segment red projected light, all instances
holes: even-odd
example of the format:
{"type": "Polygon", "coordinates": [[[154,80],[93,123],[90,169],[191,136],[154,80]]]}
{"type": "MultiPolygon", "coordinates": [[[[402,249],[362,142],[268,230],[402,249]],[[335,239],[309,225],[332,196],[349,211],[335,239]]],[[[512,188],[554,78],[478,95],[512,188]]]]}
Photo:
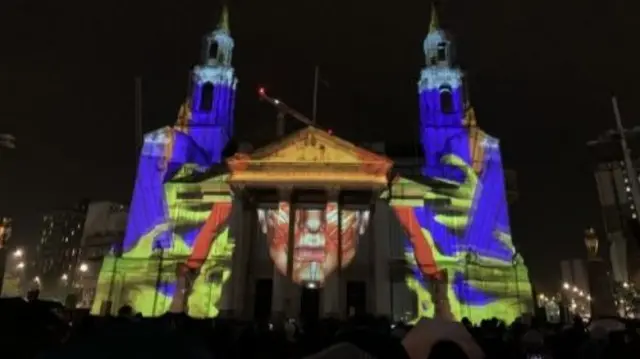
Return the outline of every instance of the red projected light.
{"type": "Polygon", "coordinates": [[[265,89],[262,87],[261,86],[258,90],[259,94],[261,95],[265,95],[265,89]]]}

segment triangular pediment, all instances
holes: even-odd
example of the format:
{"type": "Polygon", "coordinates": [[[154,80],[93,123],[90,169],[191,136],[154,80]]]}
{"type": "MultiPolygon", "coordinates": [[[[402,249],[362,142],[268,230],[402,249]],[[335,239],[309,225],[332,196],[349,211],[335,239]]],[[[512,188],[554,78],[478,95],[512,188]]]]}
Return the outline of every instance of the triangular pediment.
{"type": "Polygon", "coordinates": [[[260,184],[272,186],[286,183],[307,185],[311,186],[328,185],[349,186],[358,188],[365,187],[376,187],[387,186],[387,175],[392,167],[393,163],[388,157],[371,152],[314,127],[309,127],[292,134],[272,144],[259,149],[250,154],[238,153],[227,160],[227,164],[231,172],[229,182],[239,184],[260,184]]]}
{"type": "Polygon", "coordinates": [[[357,146],[349,142],[322,130],[312,127],[308,127],[286,137],[279,141],[259,149],[249,155],[250,159],[256,161],[288,163],[320,163],[351,164],[371,162],[375,162],[392,164],[391,160],[385,156],[377,154],[357,146]]]}

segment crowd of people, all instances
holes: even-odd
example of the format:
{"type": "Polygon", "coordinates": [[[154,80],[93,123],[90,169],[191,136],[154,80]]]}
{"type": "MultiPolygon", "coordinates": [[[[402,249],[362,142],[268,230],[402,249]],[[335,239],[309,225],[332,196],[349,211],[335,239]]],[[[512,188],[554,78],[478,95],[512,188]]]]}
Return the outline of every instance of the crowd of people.
{"type": "Polygon", "coordinates": [[[251,359],[325,358],[350,359],[362,358],[381,359],[511,359],[592,359],[610,358],[623,359],[640,357],[640,336],[637,322],[621,322],[617,318],[586,324],[578,318],[571,323],[551,324],[529,318],[517,321],[508,325],[495,319],[473,325],[467,321],[456,323],[438,319],[425,319],[412,326],[391,323],[385,318],[361,316],[342,321],[327,319],[304,323],[289,320],[281,323],[240,322],[228,319],[194,319],[178,314],[170,314],[157,318],[143,318],[128,307],[121,308],[117,317],[97,317],[65,311],[61,305],[38,300],[26,301],[20,298],[0,299],[0,358],[71,359],[75,358],[156,359],[168,358],[181,359],[251,359]]]}

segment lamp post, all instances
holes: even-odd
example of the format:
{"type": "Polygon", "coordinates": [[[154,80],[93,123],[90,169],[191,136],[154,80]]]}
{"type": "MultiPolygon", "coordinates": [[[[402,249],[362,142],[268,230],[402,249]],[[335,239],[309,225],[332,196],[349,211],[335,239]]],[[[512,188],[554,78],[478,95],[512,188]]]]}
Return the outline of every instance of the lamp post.
{"type": "Polygon", "coordinates": [[[599,240],[593,228],[590,228],[585,231],[585,236],[584,240],[587,251],[587,257],[589,261],[600,261],[599,252],[598,254],[599,246],[599,240]]]}
{"type": "Polygon", "coordinates": [[[591,310],[591,317],[596,318],[604,316],[615,316],[617,311],[613,299],[613,294],[606,261],[601,258],[599,254],[599,240],[594,228],[590,228],[585,231],[584,241],[587,251],[587,269],[589,286],[589,290],[598,300],[590,300],[591,310]]]}

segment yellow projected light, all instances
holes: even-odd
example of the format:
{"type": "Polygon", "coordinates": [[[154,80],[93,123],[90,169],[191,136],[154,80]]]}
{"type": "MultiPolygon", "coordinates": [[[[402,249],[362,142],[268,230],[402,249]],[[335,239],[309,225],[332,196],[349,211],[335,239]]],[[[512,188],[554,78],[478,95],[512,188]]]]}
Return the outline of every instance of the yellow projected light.
{"type": "Polygon", "coordinates": [[[105,257],[100,273],[96,296],[91,313],[102,313],[104,302],[112,300],[112,312],[124,305],[129,305],[145,316],[157,316],[169,312],[186,312],[193,317],[215,317],[218,313],[218,305],[222,295],[222,288],[230,276],[230,263],[234,242],[230,235],[228,220],[231,210],[230,194],[223,195],[217,191],[225,183],[226,175],[197,184],[169,183],[165,185],[169,220],[165,223],[159,224],[140,239],[135,246],[117,258],[113,253],[105,257]],[[170,231],[171,248],[160,249],[153,246],[159,235],[170,231]]]}

